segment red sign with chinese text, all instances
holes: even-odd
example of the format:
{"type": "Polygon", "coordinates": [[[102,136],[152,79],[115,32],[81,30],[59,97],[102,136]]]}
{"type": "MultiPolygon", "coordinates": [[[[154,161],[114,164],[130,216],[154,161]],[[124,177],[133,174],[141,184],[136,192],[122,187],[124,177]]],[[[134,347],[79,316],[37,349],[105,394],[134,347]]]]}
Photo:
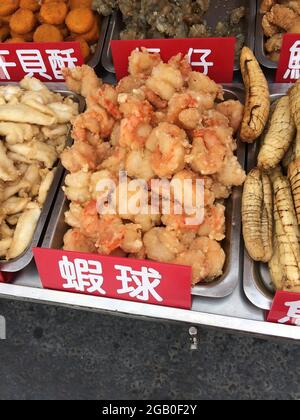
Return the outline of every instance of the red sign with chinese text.
{"type": "Polygon", "coordinates": [[[14,275],[13,273],[1,272],[0,273],[0,283],[10,283],[12,280],[14,275]]]}
{"type": "Polygon", "coordinates": [[[267,321],[270,322],[288,325],[293,325],[300,326],[300,293],[295,293],[282,291],[278,291],[275,296],[272,307],[267,317],[267,321]]]}
{"type": "Polygon", "coordinates": [[[133,50],[144,47],[150,51],[148,52],[160,53],[163,60],[166,62],[172,57],[180,53],[187,56],[194,70],[206,74],[217,83],[232,83],[233,79],[234,68],[235,38],[201,38],[197,39],[165,39],[143,40],[123,41],[115,40],[111,41],[111,47],[115,69],[118,80],[128,75],[128,58],[133,50]]]}
{"type": "Polygon", "coordinates": [[[282,46],[278,68],[276,75],[276,83],[295,83],[300,77],[300,34],[285,34],[283,38],[283,44],[282,46]]]}
{"type": "Polygon", "coordinates": [[[182,266],[130,259],[58,250],[35,248],[33,251],[39,274],[44,288],[118,299],[186,309],[191,309],[191,267],[182,266]]]}
{"type": "Polygon", "coordinates": [[[36,77],[44,82],[62,82],[64,79],[61,72],[61,68],[66,67],[73,68],[82,65],[84,62],[81,51],[79,42],[66,42],[50,43],[28,43],[10,44],[0,43],[0,81],[11,82],[18,82],[26,76],[36,77]]]}

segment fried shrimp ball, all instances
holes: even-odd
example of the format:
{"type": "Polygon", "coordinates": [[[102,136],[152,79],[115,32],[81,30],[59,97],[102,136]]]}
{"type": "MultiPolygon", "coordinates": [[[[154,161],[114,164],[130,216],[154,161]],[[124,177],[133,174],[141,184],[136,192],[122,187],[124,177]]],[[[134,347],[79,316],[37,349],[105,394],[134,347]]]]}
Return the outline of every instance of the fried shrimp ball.
{"type": "Polygon", "coordinates": [[[18,9],[19,5],[19,0],[1,0],[0,5],[0,16],[8,16],[12,14],[18,9]]]}
{"type": "Polygon", "coordinates": [[[91,30],[87,32],[80,35],[80,38],[89,43],[90,44],[97,42],[99,37],[99,28],[98,23],[96,18],[93,26],[91,30]]]}
{"type": "Polygon", "coordinates": [[[56,2],[58,1],[51,3],[43,4],[40,10],[40,18],[43,23],[45,23],[55,25],[60,25],[64,23],[66,17],[68,12],[68,8],[66,4],[63,2],[56,2]]]}
{"type": "Polygon", "coordinates": [[[43,24],[37,28],[34,34],[34,42],[59,42],[63,41],[63,37],[59,29],[56,27],[52,25],[47,24],[43,24]]]}
{"type": "Polygon", "coordinates": [[[70,9],[85,8],[92,8],[92,0],[70,0],[69,5],[70,9]]]}
{"type": "Polygon", "coordinates": [[[91,9],[85,8],[80,8],[70,11],[66,18],[66,24],[69,30],[77,34],[82,34],[86,33],[91,30],[95,22],[95,18],[93,13],[91,9]]]}
{"type": "Polygon", "coordinates": [[[23,42],[32,42],[33,40],[34,31],[29,32],[21,35],[13,31],[11,31],[11,37],[14,38],[19,38],[23,39],[23,42]]]}
{"type": "Polygon", "coordinates": [[[30,11],[34,12],[38,12],[39,11],[41,6],[40,5],[39,0],[20,0],[20,8],[32,10],[30,11]]]}
{"type": "Polygon", "coordinates": [[[10,29],[15,33],[22,35],[31,32],[35,28],[36,22],[36,18],[34,14],[31,10],[25,9],[19,9],[12,17],[10,21],[10,29]]]}

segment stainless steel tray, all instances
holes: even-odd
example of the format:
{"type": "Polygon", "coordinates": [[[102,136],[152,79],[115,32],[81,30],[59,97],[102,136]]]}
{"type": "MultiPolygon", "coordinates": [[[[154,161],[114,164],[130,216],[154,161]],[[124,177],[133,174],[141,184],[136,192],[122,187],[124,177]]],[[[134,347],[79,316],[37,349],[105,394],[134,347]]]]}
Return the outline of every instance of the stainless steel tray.
{"type": "MultiPolygon", "coordinates": [[[[226,207],[226,238],[223,242],[223,247],[226,253],[226,262],[223,276],[214,282],[207,284],[198,285],[192,288],[192,295],[213,298],[223,298],[231,294],[238,284],[240,277],[240,265],[241,221],[241,188],[235,188],[231,197],[227,200],[226,207]]],[[[68,203],[63,192],[60,190],[48,226],[43,242],[42,247],[54,249],[61,249],[63,245],[63,237],[68,228],[64,221],[64,214],[68,207],[68,203]]],[[[225,86],[225,99],[238,99],[243,103],[244,95],[243,86],[225,86]]],[[[240,143],[238,149],[237,155],[240,163],[244,168],[245,162],[245,145],[240,143]]]]}
{"type": "Polygon", "coordinates": [[[95,52],[87,64],[92,68],[96,68],[98,64],[99,64],[101,60],[101,56],[105,41],[106,35],[108,29],[109,23],[109,17],[102,17],[100,30],[99,37],[96,48],[95,52]]]}
{"type": "Polygon", "coordinates": [[[265,43],[265,38],[262,26],[262,21],[264,14],[260,13],[260,8],[261,0],[257,0],[257,11],[256,26],[255,47],[255,53],[256,57],[258,60],[264,67],[272,69],[277,69],[278,65],[279,64],[269,59],[266,54],[264,45],[265,43]]]}
{"type": "MultiPolygon", "coordinates": [[[[61,184],[62,177],[64,173],[64,169],[60,161],[57,165],[57,170],[52,185],[50,189],[40,217],[37,224],[30,246],[23,252],[23,254],[16,258],[8,261],[0,260],[0,270],[4,272],[17,272],[25,268],[31,261],[33,257],[32,249],[40,245],[42,237],[45,232],[45,228],[57,194],[58,189],[61,184]]],[[[72,97],[79,105],[79,111],[82,113],[85,107],[85,102],[82,97],[67,90],[63,87],[65,85],[60,86],[57,84],[50,84],[46,85],[51,89],[63,95],[72,97]]],[[[70,134],[67,141],[67,145],[71,145],[72,141],[70,134]]]]}
{"type": "MultiPolygon", "coordinates": [[[[244,291],[249,301],[259,308],[266,310],[270,310],[275,292],[272,283],[267,264],[254,262],[249,256],[245,248],[244,253],[244,291]]],[[[269,86],[272,102],[286,94],[291,85],[288,84],[273,84],[269,86]]],[[[247,173],[256,166],[259,143],[255,143],[254,145],[248,146],[247,163],[247,173]]]]}
{"type": "MultiPolygon", "coordinates": [[[[211,4],[210,8],[206,14],[205,19],[209,25],[214,26],[224,17],[226,16],[227,11],[244,5],[248,8],[248,12],[246,15],[246,22],[245,26],[246,40],[245,44],[253,50],[254,50],[255,40],[255,30],[256,8],[256,0],[214,0],[211,4]]],[[[102,55],[101,62],[106,71],[111,73],[115,73],[110,46],[111,40],[118,40],[123,27],[123,23],[121,13],[115,12],[111,17],[103,50],[102,55]]],[[[235,70],[239,70],[240,66],[239,62],[235,62],[235,70]]]]}

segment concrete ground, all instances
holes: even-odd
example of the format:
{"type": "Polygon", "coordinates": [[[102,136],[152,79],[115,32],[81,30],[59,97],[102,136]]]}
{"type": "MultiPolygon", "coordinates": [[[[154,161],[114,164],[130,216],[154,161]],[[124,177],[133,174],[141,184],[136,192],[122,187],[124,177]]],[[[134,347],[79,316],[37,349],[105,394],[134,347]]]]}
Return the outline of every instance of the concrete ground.
{"type": "Polygon", "coordinates": [[[7,341],[0,341],[0,399],[156,399],[160,400],[169,399],[287,399],[300,400],[300,346],[265,341],[201,329],[199,350],[192,352],[189,344],[188,325],[169,324],[161,322],[148,322],[28,303],[0,300],[0,314],[7,318],[7,341]]]}

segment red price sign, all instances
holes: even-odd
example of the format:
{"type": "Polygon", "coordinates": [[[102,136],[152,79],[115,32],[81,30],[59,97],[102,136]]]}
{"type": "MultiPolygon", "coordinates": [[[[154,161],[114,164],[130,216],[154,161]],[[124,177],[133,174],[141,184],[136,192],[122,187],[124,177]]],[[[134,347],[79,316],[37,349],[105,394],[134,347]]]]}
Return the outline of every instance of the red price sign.
{"type": "Polygon", "coordinates": [[[285,34],[283,38],[283,43],[281,51],[280,59],[278,68],[276,76],[276,83],[295,83],[300,77],[300,34],[285,34]]]}
{"type": "Polygon", "coordinates": [[[187,309],[191,309],[191,267],[189,267],[123,258],[102,256],[95,254],[90,254],[48,249],[34,248],[34,255],[40,277],[44,288],[103,297],[107,297],[157,305],[175,307],[187,309]]]}
{"type": "Polygon", "coordinates": [[[44,82],[62,82],[64,79],[60,70],[64,67],[73,68],[77,66],[81,66],[84,62],[81,51],[79,42],[62,42],[58,43],[38,43],[0,44],[0,81],[10,82],[17,82],[21,80],[26,76],[36,77],[44,82]]]}
{"type": "Polygon", "coordinates": [[[270,322],[289,325],[293,325],[300,326],[300,293],[295,293],[279,291],[276,294],[271,310],[268,315],[267,320],[270,322]]]}
{"type": "Polygon", "coordinates": [[[133,50],[145,47],[149,52],[160,53],[162,59],[166,62],[171,58],[179,53],[187,56],[194,70],[201,72],[207,75],[217,83],[231,83],[233,79],[235,46],[236,38],[200,38],[198,39],[159,39],[153,40],[111,41],[111,47],[115,69],[118,80],[128,75],[128,58],[133,50]]]}

